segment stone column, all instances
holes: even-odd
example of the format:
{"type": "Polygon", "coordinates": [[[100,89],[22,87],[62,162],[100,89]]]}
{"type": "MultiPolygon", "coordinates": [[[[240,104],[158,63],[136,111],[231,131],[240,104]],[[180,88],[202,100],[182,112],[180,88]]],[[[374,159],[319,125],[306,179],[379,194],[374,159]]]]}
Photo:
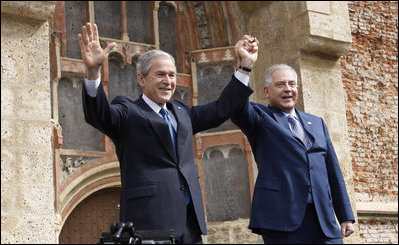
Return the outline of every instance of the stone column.
{"type": "MultiPolygon", "coordinates": [[[[248,33],[258,37],[260,44],[259,56],[252,75],[252,86],[255,91],[253,98],[255,102],[267,104],[263,91],[264,82],[263,78],[266,68],[274,64],[281,63],[288,64],[295,68],[299,77],[300,90],[297,108],[321,117],[325,120],[340,163],[356,219],[357,215],[354,198],[353,171],[351,165],[351,159],[346,114],[346,95],[343,88],[340,63],[340,57],[350,50],[351,40],[350,23],[347,2],[329,1],[299,1],[293,2],[273,1],[268,3],[256,2],[240,2],[239,6],[245,16],[248,33]]],[[[359,243],[359,233],[355,233],[351,237],[343,239],[345,243],[359,243]]]]}
{"type": "Polygon", "coordinates": [[[55,230],[55,224],[53,170],[51,113],[50,69],[49,54],[49,22],[53,15],[55,2],[34,2],[2,1],[1,6],[1,145],[1,243],[57,243],[58,239],[55,230]]]}

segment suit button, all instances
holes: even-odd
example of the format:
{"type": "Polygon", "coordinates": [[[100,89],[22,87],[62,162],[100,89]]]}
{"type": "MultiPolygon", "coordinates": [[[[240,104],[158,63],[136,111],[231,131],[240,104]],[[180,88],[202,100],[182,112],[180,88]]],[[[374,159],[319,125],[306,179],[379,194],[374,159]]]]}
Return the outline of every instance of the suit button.
{"type": "Polygon", "coordinates": [[[180,188],[181,191],[184,191],[185,189],[184,185],[183,187],[182,185],[180,188]]]}

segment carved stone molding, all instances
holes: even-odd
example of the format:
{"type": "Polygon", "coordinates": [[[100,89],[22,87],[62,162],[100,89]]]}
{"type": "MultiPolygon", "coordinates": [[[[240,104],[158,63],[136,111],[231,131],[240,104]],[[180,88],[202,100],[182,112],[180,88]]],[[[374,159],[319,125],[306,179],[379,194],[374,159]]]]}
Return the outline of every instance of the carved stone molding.
{"type": "Polygon", "coordinates": [[[226,47],[216,48],[200,50],[195,50],[191,52],[192,56],[192,60],[198,64],[207,63],[226,61],[231,61],[236,59],[235,51],[233,46],[230,46],[226,47]]]}
{"type": "Polygon", "coordinates": [[[18,19],[24,18],[31,21],[32,20],[42,22],[49,20],[53,15],[55,7],[55,1],[1,1],[1,13],[6,15],[19,17],[18,19]]]}
{"type": "Polygon", "coordinates": [[[233,149],[238,149],[243,152],[244,152],[244,149],[239,146],[241,145],[230,144],[232,145],[224,145],[214,146],[207,149],[204,153],[204,159],[210,159],[210,154],[214,151],[218,151],[222,153],[223,154],[223,158],[225,159],[229,158],[229,155],[233,149]]]}

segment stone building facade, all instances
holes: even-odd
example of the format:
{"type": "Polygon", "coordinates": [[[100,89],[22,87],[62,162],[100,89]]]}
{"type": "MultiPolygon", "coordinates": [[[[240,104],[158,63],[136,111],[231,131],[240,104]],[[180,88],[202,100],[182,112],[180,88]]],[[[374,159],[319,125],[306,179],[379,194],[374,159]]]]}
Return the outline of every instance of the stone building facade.
{"type": "Polygon", "coordinates": [[[50,20],[54,11],[54,3],[46,2],[2,2],[1,1],[1,195],[1,243],[53,243],[57,241],[55,220],[56,216],[54,204],[55,191],[53,181],[54,181],[53,162],[50,91],[49,82],[50,77],[49,68],[49,40],[50,20]]]}
{"type": "MultiPolygon", "coordinates": [[[[275,63],[288,63],[297,70],[300,80],[299,108],[325,119],[338,156],[356,217],[355,234],[345,239],[344,243],[398,243],[397,201],[398,173],[398,54],[397,50],[398,2],[339,1],[255,2],[201,2],[159,1],[131,3],[127,2],[103,2],[101,7],[97,2],[15,2],[1,1],[1,243],[73,243],[98,240],[97,220],[92,220],[85,233],[93,232],[91,240],[86,237],[70,237],[81,216],[93,216],[87,210],[102,210],[94,204],[103,198],[116,200],[120,184],[118,164],[111,141],[82,123],[79,100],[76,93],[80,92],[83,70],[76,44],[76,36],[85,21],[104,23],[100,30],[101,42],[117,41],[118,46],[101,73],[109,97],[122,93],[139,94],[140,90],[120,82],[135,73],[135,59],[147,49],[162,48],[176,57],[178,69],[178,86],[176,98],[192,105],[206,103],[214,98],[232,72],[235,64],[234,43],[246,32],[260,39],[260,51],[258,61],[251,76],[251,86],[255,91],[250,100],[260,103],[267,103],[262,94],[264,68],[275,63]],[[151,9],[148,19],[134,17],[143,15],[136,9],[151,9]],[[105,8],[120,14],[108,15],[98,12],[105,8]],[[118,26],[106,26],[110,23],[118,26]]],[[[204,239],[205,243],[262,243],[261,238],[248,231],[248,209],[257,172],[248,141],[229,121],[218,128],[195,135],[196,162],[200,176],[208,223],[208,234],[204,239]],[[221,184],[217,177],[222,176],[225,183],[221,184]]],[[[117,211],[117,203],[109,203],[107,208],[116,212],[107,218],[113,219],[117,211]]],[[[109,227],[99,226],[103,231],[109,227]]]]}

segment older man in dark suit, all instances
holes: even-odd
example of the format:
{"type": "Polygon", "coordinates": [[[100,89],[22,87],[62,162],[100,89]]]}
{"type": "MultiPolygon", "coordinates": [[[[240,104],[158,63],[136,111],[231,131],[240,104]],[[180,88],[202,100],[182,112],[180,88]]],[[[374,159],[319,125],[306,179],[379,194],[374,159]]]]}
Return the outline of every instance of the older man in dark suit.
{"type": "Polygon", "coordinates": [[[262,235],[265,243],[275,244],[282,243],[294,244],[299,243],[309,244],[342,243],[342,238],[354,232],[353,226],[354,218],[344,181],[336,155],[325,124],[322,118],[295,109],[298,94],[297,75],[294,69],[284,64],[280,64],[270,67],[266,72],[265,78],[264,95],[269,101],[269,106],[247,102],[244,108],[232,117],[232,121],[245,133],[251,145],[259,171],[255,186],[251,212],[250,227],[254,232],[262,235]],[[341,225],[340,229],[337,225],[335,215],[341,225]]]}
{"type": "Polygon", "coordinates": [[[173,229],[177,243],[202,243],[201,234],[206,234],[204,211],[197,171],[194,161],[193,144],[193,134],[218,126],[244,105],[252,91],[248,86],[249,81],[239,81],[241,77],[248,74],[247,70],[253,66],[257,58],[257,41],[246,35],[236,45],[235,50],[239,59],[238,63],[241,67],[232,77],[231,81],[222,92],[219,99],[206,105],[190,107],[180,102],[171,100],[176,87],[176,66],[172,56],[160,50],[152,50],[142,55],[137,62],[137,78],[144,94],[134,101],[120,95],[109,104],[101,83],[100,68],[116,43],[110,43],[104,50],[100,47],[97,26],[87,23],[82,29],[83,35],[78,35],[83,60],[86,70],[83,92],[83,106],[86,121],[110,137],[114,142],[120,165],[122,187],[120,201],[120,221],[132,221],[136,229],[157,230],[166,230],[173,229]]]}

